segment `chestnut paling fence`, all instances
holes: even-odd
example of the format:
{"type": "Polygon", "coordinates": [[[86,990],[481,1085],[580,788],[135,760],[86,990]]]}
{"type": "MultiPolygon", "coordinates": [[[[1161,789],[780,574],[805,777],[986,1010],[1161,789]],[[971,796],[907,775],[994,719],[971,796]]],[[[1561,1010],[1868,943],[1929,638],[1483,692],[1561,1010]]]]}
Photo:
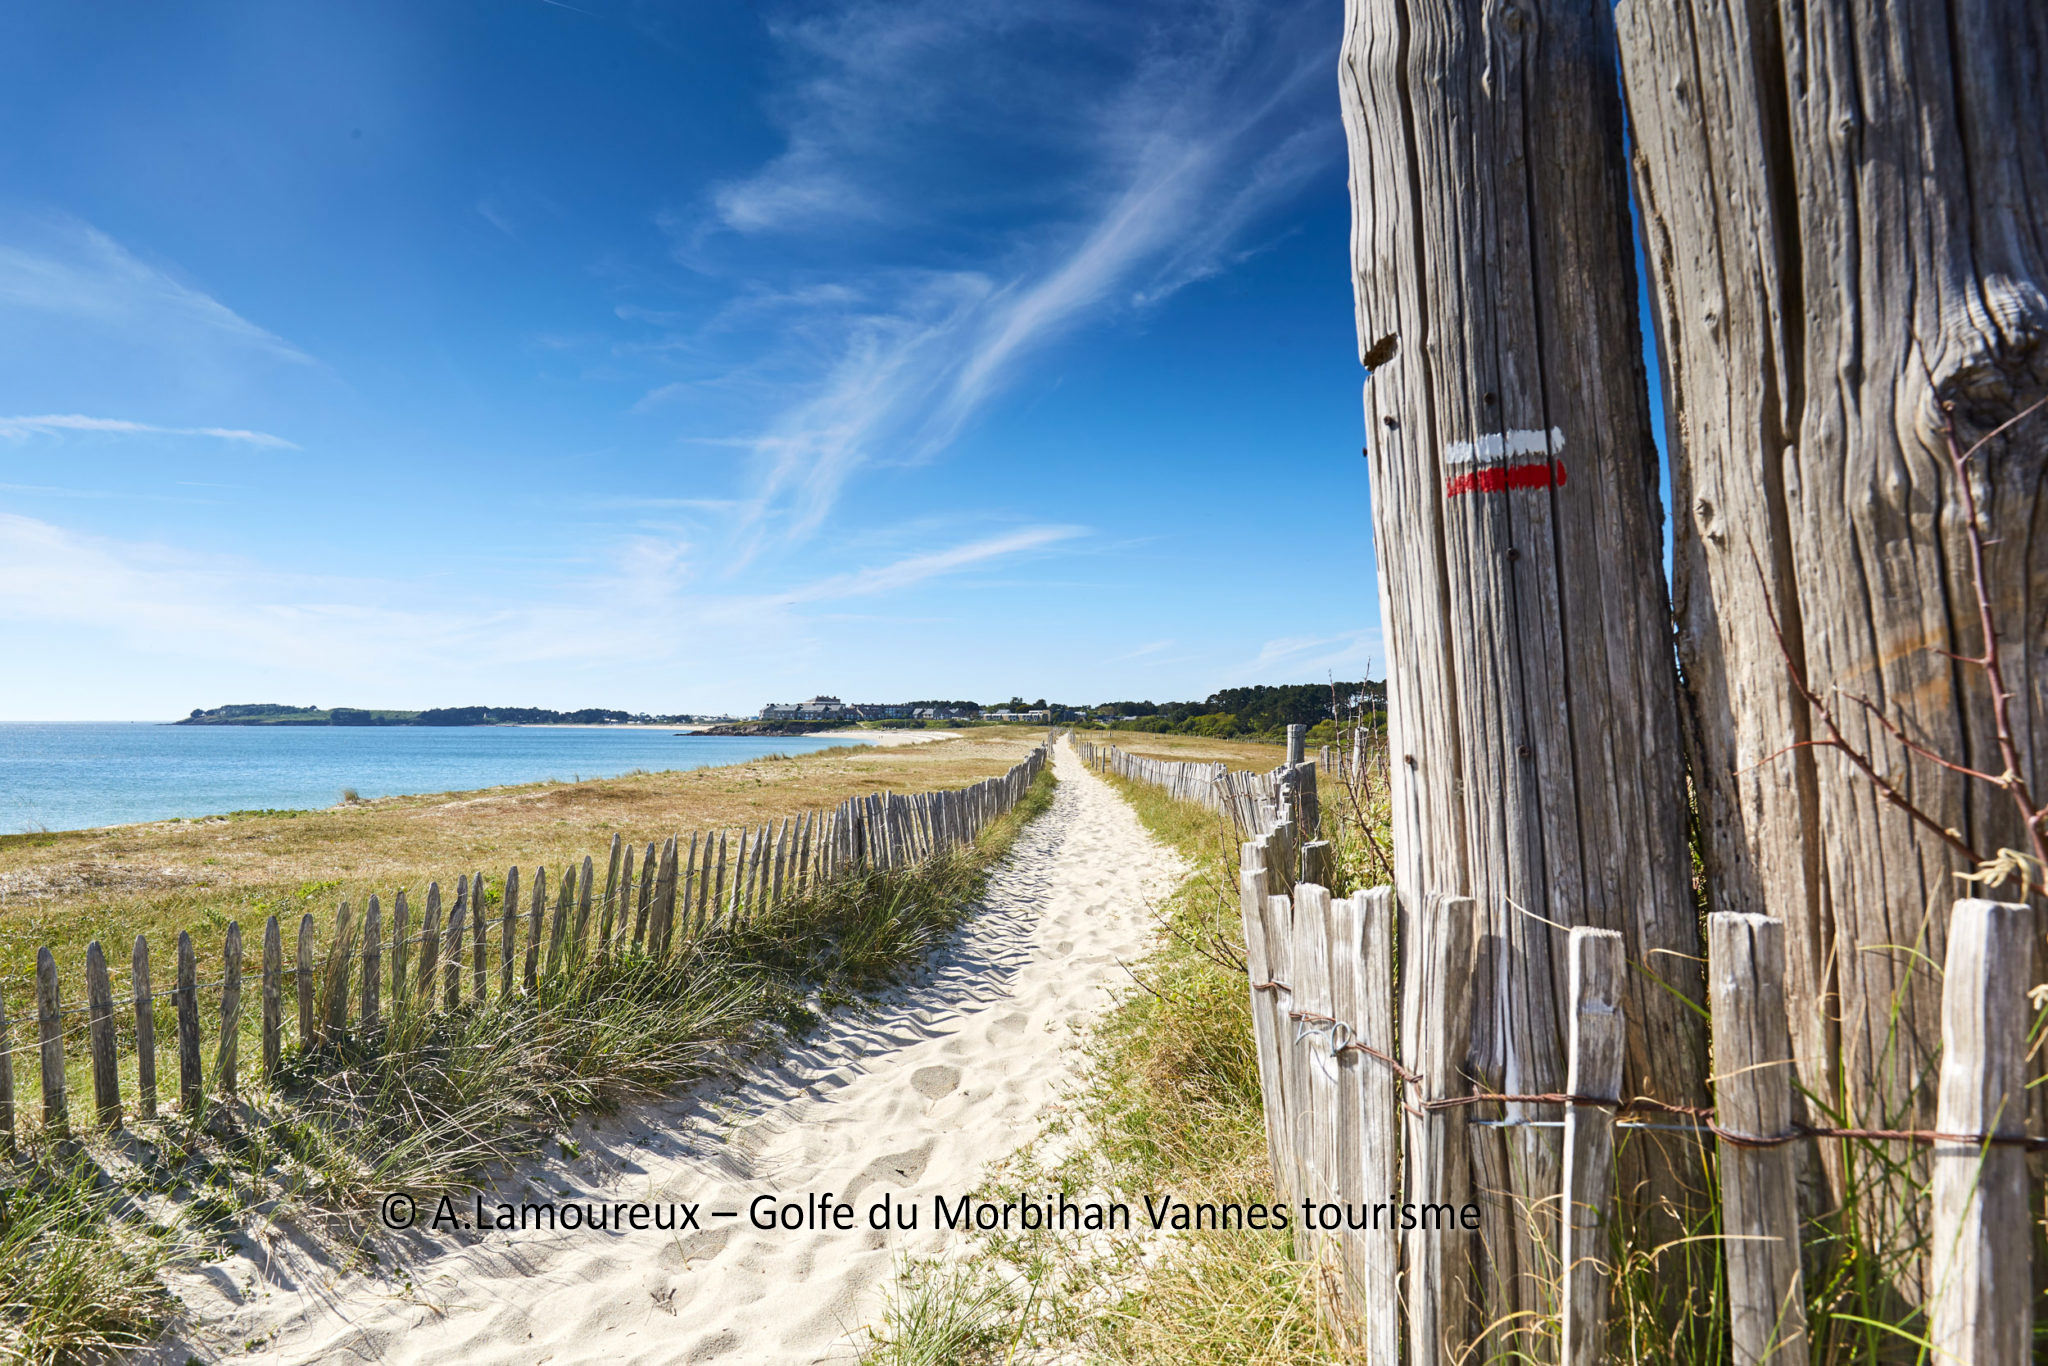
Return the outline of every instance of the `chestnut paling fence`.
{"type": "Polygon", "coordinates": [[[1715,913],[1706,919],[1713,1107],[1680,1107],[1622,1095],[1626,963],[1619,933],[1567,926],[1569,1073],[1565,1094],[1511,1095],[1476,1091],[1466,1065],[1478,925],[1473,899],[1437,893],[1409,905],[1388,886],[1332,897],[1329,842],[1318,838],[1317,764],[1305,762],[1299,727],[1290,729],[1289,761],[1269,774],[1226,773],[1220,764],[1162,762],[1076,741],[1090,765],[1223,812],[1241,837],[1239,900],[1269,1157],[1278,1194],[1301,1214],[1304,1200],[1328,1229],[1298,1223],[1297,1254],[1324,1262],[1340,1292],[1343,1325],[1374,1363],[1451,1363],[1491,1357],[1473,1283],[1479,1227],[1462,1216],[1467,1204],[1505,1197],[1473,1187],[1467,1132],[1476,1124],[1562,1127],[1564,1161],[1558,1194],[1555,1356],[1573,1366],[1608,1359],[1616,1129],[1678,1129],[1715,1148],[1727,1339],[1734,1361],[1787,1366],[1809,1360],[1795,1144],[1830,1139],[1926,1145],[1931,1161],[1924,1334],[1934,1361],[2018,1366],[2032,1359],[2032,1244],[2026,1156],[2048,1145],[2025,1131],[2035,920],[2028,905],[1969,899],[1954,904],[1945,959],[1941,1069],[1934,1130],[1837,1129],[1797,1123],[1785,999],[1782,922],[1764,915],[1715,913]],[[1471,1119],[1480,1103],[1512,1106],[1507,1119],[1471,1119]]]}
{"type": "MultiPolygon", "coordinates": [[[[360,916],[341,902],[322,950],[315,915],[302,915],[289,956],[278,917],[267,917],[258,962],[246,965],[241,925],[227,923],[219,979],[201,982],[190,932],[177,935],[171,1003],[180,1110],[198,1116],[212,1099],[238,1093],[245,1008],[259,1009],[260,1064],[266,1080],[282,1067],[289,1014],[302,1050],[349,1027],[352,1014],[371,1038],[388,1002],[391,1009],[447,1009],[535,990],[541,980],[623,952],[667,956],[686,943],[724,932],[842,879],[907,867],[970,843],[1021,799],[1049,761],[1042,745],[1004,774],[956,790],[852,797],[835,808],[748,828],[673,835],[638,852],[618,834],[611,839],[599,892],[597,863],[589,856],[552,878],[544,866],[524,878],[516,865],[493,890],[482,873],[458,875],[451,900],[436,881],[427,887],[417,927],[405,891],[395,894],[388,923],[378,895],[370,895],[360,916]],[[211,1065],[202,1058],[201,1011],[216,1012],[211,1065]],[[255,976],[256,1001],[243,1000],[248,976],[255,976]]],[[[158,1118],[158,1008],[149,940],[139,934],[132,947],[129,995],[116,999],[107,957],[97,940],[85,951],[85,1001],[65,1004],[51,949],[38,950],[33,1044],[19,1042],[0,996],[0,1148],[16,1150],[16,1056],[39,1058],[42,1128],[53,1137],[70,1135],[67,1054],[82,1033],[91,1063],[93,1124],[114,1129],[123,1123],[122,1053],[132,1049],[134,1113],[146,1120],[158,1118]],[[120,1013],[132,1009],[133,1033],[124,1039],[120,1013]]]]}

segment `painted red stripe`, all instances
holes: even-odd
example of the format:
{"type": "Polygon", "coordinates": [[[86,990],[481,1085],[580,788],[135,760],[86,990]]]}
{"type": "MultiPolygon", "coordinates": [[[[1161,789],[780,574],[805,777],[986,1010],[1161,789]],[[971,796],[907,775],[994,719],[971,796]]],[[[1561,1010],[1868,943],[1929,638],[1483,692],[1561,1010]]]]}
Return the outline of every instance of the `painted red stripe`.
{"type": "Polygon", "coordinates": [[[1478,470],[1461,474],[1448,481],[1445,495],[1452,498],[1474,491],[1490,493],[1521,489],[1537,489],[1565,485],[1567,471],[1560,460],[1542,460],[1478,470]]]}

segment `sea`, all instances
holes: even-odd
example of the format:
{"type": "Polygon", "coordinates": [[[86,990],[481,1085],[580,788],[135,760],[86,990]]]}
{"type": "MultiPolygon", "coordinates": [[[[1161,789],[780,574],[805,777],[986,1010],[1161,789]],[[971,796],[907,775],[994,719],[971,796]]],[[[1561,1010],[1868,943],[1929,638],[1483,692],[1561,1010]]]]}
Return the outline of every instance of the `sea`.
{"type": "Polygon", "coordinates": [[[184,726],[147,722],[0,723],[0,833],[67,830],[259,809],[314,809],[337,804],[350,789],[361,798],[464,790],[525,782],[611,777],[634,770],[665,771],[734,764],[773,754],[792,755],[863,742],[855,737],[716,737],[682,734],[660,727],[282,727],[184,726]]]}

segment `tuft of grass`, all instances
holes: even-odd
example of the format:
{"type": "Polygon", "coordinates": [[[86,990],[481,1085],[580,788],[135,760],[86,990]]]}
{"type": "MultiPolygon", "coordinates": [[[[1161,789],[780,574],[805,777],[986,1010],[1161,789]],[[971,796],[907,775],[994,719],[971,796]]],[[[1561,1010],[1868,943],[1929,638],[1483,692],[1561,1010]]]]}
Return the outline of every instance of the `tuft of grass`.
{"type": "Polygon", "coordinates": [[[897,1269],[897,1282],[904,1291],[892,1297],[860,1360],[873,1366],[965,1366],[969,1363],[1002,1361],[1014,1337],[1006,1322],[1018,1307],[1012,1290],[980,1264],[926,1261],[897,1269]]]}
{"type": "Polygon", "coordinates": [[[12,1169],[0,1198],[0,1361],[41,1364],[105,1358],[149,1342],[174,1306],[160,1279],[161,1270],[186,1246],[176,1233],[141,1216],[85,1158],[67,1158],[53,1149],[12,1169]]]}

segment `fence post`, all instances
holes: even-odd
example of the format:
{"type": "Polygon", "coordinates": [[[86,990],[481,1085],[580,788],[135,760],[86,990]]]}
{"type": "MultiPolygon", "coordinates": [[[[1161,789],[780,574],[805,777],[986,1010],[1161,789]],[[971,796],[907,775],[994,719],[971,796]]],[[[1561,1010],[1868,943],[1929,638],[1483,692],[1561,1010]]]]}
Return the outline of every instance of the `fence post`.
{"type": "MultiPolygon", "coordinates": [[[[1607,1238],[1613,1203],[1613,1111],[1603,1105],[1572,1103],[1565,1113],[1561,1249],[1563,1366],[1596,1366],[1605,1361],[1610,1280],[1607,1238]]],[[[1619,1102],[1623,1070],[1625,1027],[1622,1005],[1626,968],[1622,935],[1617,932],[1582,926],[1569,931],[1567,1094],[1589,1100],[1619,1102]]]]}
{"type": "MultiPolygon", "coordinates": [[[[1783,923],[1764,915],[1718,912],[1708,915],[1708,979],[1716,1076],[1712,1078],[1716,1121],[1724,1130],[1747,1137],[1776,1138],[1791,1132],[1793,1061],[1784,996],[1783,923]]],[[[1731,1351],[1735,1366],[1794,1366],[1809,1359],[1800,1253],[1795,1147],[1752,1147],[1722,1140],[1717,1144],[1729,1299],[1731,1351]]]]}
{"type": "Polygon", "coordinates": [[[514,979],[514,960],[520,884],[518,867],[514,866],[508,870],[504,887],[500,952],[500,1000],[508,1000],[513,993],[514,979]]]}
{"type": "Polygon", "coordinates": [[[88,946],[86,957],[89,1050],[94,1082],[96,1117],[100,1124],[111,1129],[120,1127],[121,1111],[110,976],[102,947],[95,939],[88,946]]]}
{"type": "MultiPolygon", "coordinates": [[[[1323,1205],[1338,1198],[1333,1181],[1338,1096],[1332,1054],[1334,1009],[1327,938],[1330,897],[1328,888],[1303,882],[1294,889],[1292,927],[1294,950],[1291,981],[1295,987],[1293,1009],[1305,1016],[1297,1028],[1299,1072],[1307,1084],[1294,1123],[1302,1131],[1300,1145],[1306,1157],[1304,1199],[1323,1205]]],[[[1318,1232],[1310,1240],[1316,1260],[1327,1261],[1339,1249],[1333,1233],[1318,1232]]]]}
{"type": "Polygon", "coordinates": [[[343,901],[337,909],[333,938],[329,950],[317,1024],[325,1034],[339,1034],[344,1029],[346,1021],[348,988],[355,943],[353,910],[349,902],[343,901]]]}
{"type": "Polygon", "coordinates": [[[1405,964],[1401,1018],[1404,1066],[1422,1078],[1407,1121],[1407,1202],[1451,1207],[1453,1228],[1414,1229],[1404,1236],[1409,1366],[1460,1362],[1471,1335],[1468,1304],[1471,1229],[1463,1217],[1471,1196],[1465,1108],[1421,1109],[1425,1101],[1451,1098],[1465,1090],[1461,1072],[1470,1042],[1475,901],[1431,892],[1411,923],[1415,932],[1403,945],[1405,964]]]}
{"type": "Polygon", "coordinates": [[[4,999],[4,994],[0,994],[0,1155],[10,1158],[16,1155],[15,1080],[12,1060],[11,1035],[4,999]]]}
{"type": "Polygon", "coordinates": [[[592,858],[586,855],[582,861],[578,887],[572,946],[570,960],[572,966],[580,965],[584,959],[593,899],[594,867],[592,858]]]}
{"type": "MultiPolygon", "coordinates": [[[[462,977],[464,969],[463,938],[469,912],[470,884],[465,874],[459,879],[456,899],[449,916],[445,942],[445,964],[443,968],[444,1007],[453,1011],[460,1005],[462,977]]],[[[430,1001],[434,991],[434,985],[430,980],[426,985],[430,1001]]]]}
{"type": "Polygon", "coordinates": [[[223,946],[223,980],[221,1002],[221,1026],[217,1049],[216,1073],[221,1094],[228,1098],[236,1095],[241,1009],[242,935],[238,921],[230,921],[223,946]]]}
{"type": "Polygon", "coordinates": [[[360,991],[360,1025],[365,1032],[373,1030],[379,1022],[382,967],[382,947],[383,927],[381,905],[378,897],[373,894],[369,897],[364,928],[363,964],[360,991]]]}
{"type": "MultiPolygon", "coordinates": [[[[597,958],[600,963],[610,958],[610,944],[617,915],[617,902],[623,841],[615,832],[609,846],[607,875],[603,895],[601,917],[597,940],[597,958]]],[[[630,870],[626,875],[630,882],[630,870]]]]}
{"type": "MultiPolygon", "coordinates": [[[[410,911],[405,890],[401,888],[395,893],[392,933],[391,995],[395,1017],[405,1011],[407,1000],[408,968],[410,953],[410,911]]],[[[303,948],[300,958],[304,961],[303,948]]]]}
{"type": "MultiPolygon", "coordinates": [[[[1929,1320],[1934,1360],[1982,1366],[2022,1366],[2031,1359],[2033,1315],[2025,1148],[2017,1143],[1938,1143],[1932,1150],[1932,1235],[1929,1320]]],[[[2017,1138],[2025,1133],[2029,1007],[2026,993],[2031,985],[2033,912],[2026,904],[1967,899],[1957,903],[1950,921],[1943,983],[1942,1048],[1935,1121],[1937,1132],[2017,1138]]]]}
{"type": "Polygon", "coordinates": [[[422,1010],[432,1013],[438,984],[437,975],[440,954],[442,910],[440,889],[437,881],[429,883],[422,923],[420,966],[416,991],[422,1010]]]}
{"type": "Polygon", "coordinates": [[[1248,841],[1241,845],[1240,910],[1246,945],[1255,1051],[1260,1080],[1271,1170],[1282,1204],[1293,1203],[1291,1153],[1287,1146],[1287,1114],[1281,1056],[1287,1025],[1278,997],[1279,986],[1273,971],[1266,926],[1267,872],[1262,845],[1248,841]]]}
{"type": "MultiPolygon", "coordinates": [[[[635,903],[632,938],[632,946],[637,951],[645,948],[647,924],[651,912],[653,897],[653,881],[657,859],[657,846],[650,840],[643,851],[639,885],[635,903]]],[[[708,874],[709,845],[707,835],[706,853],[708,874]]]]}
{"type": "Polygon", "coordinates": [[[189,1118],[197,1115],[203,1103],[197,994],[196,956],[189,933],[181,931],[177,940],[175,996],[178,1028],[181,1112],[189,1118]]]}
{"type": "MultiPolygon", "coordinates": [[[[155,1120],[158,1114],[153,1004],[148,945],[145,935],[137,934],[131,956],[131,991],[135,1016],[138,1066],[138,1115],[144,1120],[155,1120]]],[[[0,1027],[0,1054],[5,1050],[4,1027],[0,1027]]]]}
{"type": "Polygon", "coordinates": [[[527,927],[527,942],[523,966],[523,986],[529,994],[537,989],[537,980],[541,934],[546,907],[546,870],[544,865],[536,868],[530,902],[527,927]]]}
{"type": "MultiPolygon", "coordinates": [[[[1355,985],[1353,1022],[1359,1041],[1382,1055],[1381,1059],[1358,1054],[1364,1119],[1359,1186],[1365,1200],[1387,1199],[1397,1188],[1399,1165],[1400,1100],[1398,1079],[1386,1060],[1397,1056],[1394,1004],[1394,930],[1398,900],[1393,887],[1381,886],[1352,898],[1358,910],[1352,957],[1355,985]]],[[[1368,1361],[1397,1363],[1402,1325],[1399,1310],[1399,1246],[1395,1239],[1375,1231],[1355,1240],[1361,1247],[1368,1361]]]]}
{"type": "Polygon", "coordinates": [[[61,1137],[68,1135],[68,1114],[62,1032],[62,1022],[56,965],[46,946],[38,950],[36,977],[44,1128],[61,1137]]]}
{"type": "Polygon", "coordinates": [[[266,918],[263,941],[262,996],[262,1045],[265,1080],[274,1081],[281,1065],[281,989],[282,967],[281,928],[276,915],[266,918]]]}
{"type": "Polygon", "coordinates": [[[560,967],[567,931],[570,906],[575,893],[576,869],[572,860],[559,879],[550,928],[543,975],[552,980],[560,967]]]}
{"type": "Polygon", "coordinates": [[[478,871],[471,875],[472,897],[472,986],[474,999],[480,1006],[487,999],[488,958],[488,906],[483,875],[478,871]]]}

